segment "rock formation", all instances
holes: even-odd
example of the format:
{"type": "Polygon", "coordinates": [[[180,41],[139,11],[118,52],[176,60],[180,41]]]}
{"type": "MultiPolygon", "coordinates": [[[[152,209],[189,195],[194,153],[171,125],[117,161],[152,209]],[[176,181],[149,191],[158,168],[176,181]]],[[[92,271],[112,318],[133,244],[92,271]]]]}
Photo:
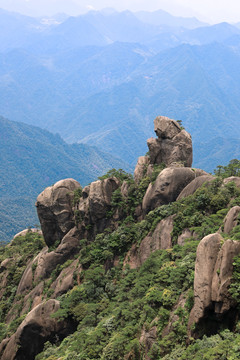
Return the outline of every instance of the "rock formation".
{"type": "Polygon", "coordinates": [[[154,121],[154,130],[158,138],[152,138],[148,139],[147,143],[149,150],[149,155],[143,156],[139,158],[134,172],[134,178],[137,184],[138,183],[147,171],[149,175],[152,170],[152,166],[163,164],[167,167],[171,166],[176,167],[182,166],[191,167],[192,163],[192,142],[190,134],[181,129],[180,125],[176,121],[163,116],[158,116],[154,121]]]}
{"type": "Polygon", "coordinates": [[[58,182],[52,186],[47,188],[38,196],[36,204],[38,215],[40,221],[43,234],[46,244],[49,246],[53,245],[57,242],[59,243],[62,239],[74,225],[74,215],[72,209],[72,203],[74,194],[74,190],[78,189],[80,185],[76,180],[72,179],[66,179],[58,182]]]}
{"type": "Polygon", "coordinates": [[[159,164],[163,163],[167,166],[176,163],[180,163],[184,166],[191,167],[192,163],[192,144],[191,137],[185,130],[181,130],[180,125],[176,121],[163,116],[158,116],[154,121],[154,130],[158,138],[156,139],[150,138],[147,143],[149,148],[150,164],[159,164]]]}
{"type": "Polygon", "coordinates": [[[207,311],[210,309],[216,314],[223,314],[236,304],[235,303],[228,291],[231,280],[233,268],[233,258],[240,253],[240,242],[231,240],[225,241],[221,248],[221,244],[224,240],[218,232],[207,236],[202,239],[197,249],[197,255],[195,268],[194,285],[194,306],[191,312],[189,323],[190,328],[193,323],[197,323],[207,315],[207,311]]]}
{"type": "Polygon", "coordinates": [[[199,188],[205,183],[207,184],[208,183],[212,181],[215,177],[211,175],[207,174],[206,175],[202,175],[197,177],[193,180],[183,189],[179,195],[178,194],[177,200],[181,199],[193,194],[199,188]]]}
{"type": "Polygon", "coordinates": [[[224,233],[230,234],[230,233],[234,227],[238,224],[238,219],[240,212],[240,206],[234,206],[234,207],[230,209],[224,220],[224,233]]]}
{"type": "Polygon", "coordinates": [[[150,233],[142,240],[141,244],[137,248],[136,244],[133,245],[127,254],[124,261],[124,265],[128,264],[132,270],[140,267],[149,257],[154,251],[161,249],[168,249],[172,247],[171,233],[173,229],[173,216],[169,216],[168,218],[162,220],[157,224],[156,228],[152,234],[150,233]]]}
{"type": "Polygon", "coordinates": [[[167,168],[161,171],[156,180],[154,184],[150,183],[150,184],[143,199],[142,205],[143,213],[146,214],[158,206],[162,205],[167,204],[176,200],[178,196],[185,187],[193,180],[197,177],[206,173],[201,170],[182,167],[180,168],[174,168],[170,167],[172,168],[167,168]]]}
{"type": "MultiPolygon", "coordinates": [[[[192,246],[183,248],[176,255],[172,240],[173,233],[176,244],[183,246],[187,238],[195,237],[200,241],[197,229],[188,220],[182,225],[174,222],[178,215],[173,213],[180,206],[184,206],[184,200],[173,206],[167,206],[149,214],[151,210],[191,195],[205,183],[210,184],[214,177],[199,169],[192,169],[192,149],[191,136],[174,120],[164,117],[157,117],[154,121],[154,129],[158,139],[148,139],[149,154],[139,158],[134,174],[135,183],[112,177],[96,181],[82,189],[78,182],[72,179],[62,180],[44,190],[38,197],[36,204],[44,238],[47,246],[41,244],[32,258],[27,257],[15,287],[14,310],[7,308],[5,318],[8,324],[19,316],[27,316],[10,338],[3,340],[0,346],[0,356],[2,360],[31,360],[42,350],[45,341],[55,342],[57,338],[61,340],[72,331],[75,325],[74,319],[78,317],[82,307],[86,310],[88,305],[87,290],[95,295],[94,285],[101,292],[112,295],[119,279],[111,276],[110,271],[120,273],[123,260],[123,271],[118,278],[125,277],[129,269],[138,269],[156,250],[168,250],[160,251],[165,276],[160,274],[155,297],[148,298],[149,291],[142,286],[136,291],[143,292],[147,312],[154,302],[154,312],[159,303],[159,294],[164,293],[170,294],[162,315],[166,318],[166,312],[170,313],[170,317],[161,330],[163,336],[171,335],[180,320],[184,323],[182,316],[188,305],[189,286],[191,282],[195,253],[185,255],[182,268],[190,269],[188,281],[182,274],[177,281],[187,284],[182,294],[171,292],[167,287],[169,269],[164,269],[164,264],[173,264],[174,270],[178,271],[178,264],[175,260],[181,252],[190,251],[192,246]],[[74,294],[74,286],[82,291],[67,316],[66,321],[57,321],[51,316],[60,306],[56,298],[62,295],[74,294]],[[88,271],[88,262],[93,266],[91,275],[85,283],[85,277],[88,271]],[[96,277],[99,283],[95,284],[94,256],[98,258],[96,277]],[[110,280],[102,286],[101,278],[105,271],[110,280]],[[123,226],[119,226],[120,220],[124,220],[123,226]],[[139,223],[132,226],[133,220],[139,223]],[[160,167],[164,163],[167,168],[160,167]],[[143,178],[141,186],[137,187],[143,178]],[[115,203],[120,199],[120,205],[115,203]],[[99,233],[96,243],[93,243],[99,233]]],[[[195,267],[194,292],[194,303],[189,320],[189,335],[197,335],[190,330],[194,323],[197,328],[210,312],[213,317],[221,316],[234,309],[236,304],[228,292],[233,270],[233,258],[240,253],[240,241],[224,240],[220,233],[223,223],[219,232],[203,237],[198,246],[195,267]]],[[[145,327],[145,314],[141,319],[143,326],[137,338],[146,359],[150,359],[148,352],[157,341],[159,335],[158,331],[157,318],[145,327]]],[[[2,286],[8,287],[8,283],[15,275],[12,269],[13,260],[10,250],[5,259],[1,259],[0,269],[2,286]]],[[[230,234],[232,229],[237,225],[240,207],[235,205],[228,213],[224,221],[224,233],[230,234]]],[[[225,184],[232,181],[240,188],[240,178],[232,177],[224,180],[225,184]]],[[[91,305],[88,310],[92,321],[96,321],[98,315],[92,314],[91,305]]],[[[133,347],[125,358],[131,360],[135,355],[133,347]]],[[[157,270],[162,266],[154,262],[158,258],[153,256],[153,263],[157,270]]],[[[112,319],[105,321],[110,326],[117,326],[112,319]]],[[[192,205],[186,216],[191,217],[192,205]]],[[[4,289],[0,288],[0,295],[4,296],[4,289]]],[[[199,212],[200,219],[206,215],[199,212]]],[[[179,274],[173,272],[169,278],[179,274]]],[[[129,271],[131,277],[135,271],[129,271]]]]}
{"type": "Polygon", "coordinates": [[[108,211],[111,210],[111,201],[113,192],[120,187],[120,183],[118,179],[114,177],[110,178],[93,182],[88,186],[84,188],[82,192],[82,196],[76,209],[78,216],[80,220],[78,223],[78,228],[82,235],[92,240],[96,234],[103,231],[111,222],[107,215],[108,211]]]}
{"type": "Polygon", "coordinates": [[[36,354],[40,352],[43,348],[44,342],[53,338],[58,334],[60,339],[69,326],[69,324],[65,322],[56,320],[50,316],[58,310],[60,305],[58,301],[52,299],[35,307],[26,317],[18,328],[16,332],[9,340],[7,344],[5,344],[5,349],[1,357],[2,360],[34,360],[36,354]]]}

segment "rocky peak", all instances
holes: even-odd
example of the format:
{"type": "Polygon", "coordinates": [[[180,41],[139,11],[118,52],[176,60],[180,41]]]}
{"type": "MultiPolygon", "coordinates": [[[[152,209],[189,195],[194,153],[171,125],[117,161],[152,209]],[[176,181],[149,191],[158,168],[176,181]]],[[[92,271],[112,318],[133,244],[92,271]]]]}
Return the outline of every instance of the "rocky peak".
{"type": "Polygon", "coordinates": [[[181,132],[181,128],[179,124],[174,120],[164,116],[157,116],[154,121],[154,130],[156,134],[159,139],[171,139],[181,132]]]}
{"type": "Polygon", "coordinates": [[[191,167],[192,163],[192,142],[190,134],[183,130],[180,126],[175,120],[162,116],[157,116],[154,121],[154,130],[158,138],[156,139],[152,138],[148,139],[147,144],[149,149],[150,163],[153,164],[165,164],[167,167],[174,163],[179,163],[187,167],[191,167]]]}
{"type": "Polygon", "coordinates": [[[154,130],[158,138],[151,138],[146,141],[149,149],[149,155],[144,157],[140,157],[136,166],[134,173],[135,182],[139,183],[143,176],[145,169],[149,173],[153,165],[158,165],[163,164],[167,167],[191,167],[192,163],[192,142],[191,135],[181,128],[177,121],[163,116],[157,116],[154,121],[154,130]]]}

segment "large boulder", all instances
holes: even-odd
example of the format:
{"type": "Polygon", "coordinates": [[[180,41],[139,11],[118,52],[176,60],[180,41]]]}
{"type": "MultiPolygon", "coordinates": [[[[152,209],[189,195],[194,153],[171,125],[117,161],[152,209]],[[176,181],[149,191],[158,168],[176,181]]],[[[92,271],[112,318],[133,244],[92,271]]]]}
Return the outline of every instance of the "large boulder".
{"type": "Polygon", "coordinates": [[[102,232],[109,224],[110,220],[108,216],[108,211],[111,211],[112,193],[120,187],[120,181],[115,177],[105,179],[93,182],[89,185],[83,189],[81,198],[78,205],[77,210],[79,217],[79,221],[78,228],[82,231],[82,237],[93,238],[98,232],[102,232]],[[84,233],[84,229],[89,229],[88,231],[84,233]]]}
{"type": "Polygon", "coordinates": [[[201,170],[197,169],[193,169],[185,167],[178,168],[167,168],[161,171],[156,180],[154,184],[150,184],[143,199],[142,206],[143,213],[146,214],[150,211],[157,207],[161,205],[167,204],[176,200],[178,196],[181,192],[195,177],[200,176],[205,172],[201,170]]]}
{"type": "Polygon", "coordinates": [[[89,210],[91,221],[93,223],[102,218],[106,216],[106,212],[110,209],[111,203],[112,195],[115,190],[119,188],[120,184],[119,180],[114,177],[103,180],[99,180],[92,183],[91,184],[88,198],[89,210]]]}
{"type": "Polygon", "coordinates": [[[205,317],[209,309],[216,315],[225,313],[236,305],[228,291],[231,280],[233,269],[233,260],[235,256],[239,255],[240,251],[240,242],[231,240],[224,241],[219,233],[211,234],[202,239],[198,246],[195,268],[194,289],[194,305],[189,318],[189,329],[195,323],[199,323],[199,321],[205,317]],[[224,245],[221,247],[221,242],[224,245]]]}
{"type": "Polygon", "coordinates": [[[231,283],[233,268],[233,260],[235,256],[239,255],[240,251],[240,241],[227,240],[223,245],[220,251],[219,251],[213,274],[212,286],[211,299],[214,305],[215,313],[223,313],[229,310],[233,306],[235,305],[235,301],[234,301],[229,293],[229,287],[231,283]]]}
{"type": "Polygon", "coordinates": [[[63,237],[68,233],[70,229],[74,227],[74,214],[72,208],[73,199],[74,195],[74,190],[80,188],[80,184],[76,180],[72,179],[66,179],[58,182],[52,186],[45,189],[37,198],[36,206],[44,238],[47,245],[50,246],[60,242],[63,237]]]}
{"type": "Polygon", "coordinates": [[[231,182],[235,183],[236,187],[238,187],[239,189],[240,185],[240,177],[232,176],[227,178],[226,177],[223,181],[224,186],[225,185],[231,182]]]}
{"type": "Polygon", "coordinates": [[[234,227],[238,224],[238,219],[240,212],[240,206],[235,206],[229,210],[224,220],[224,232],[228,234],[230,234],[230,233],[234,227]]]}
{"type": "Polygon", "coordinates": [[[55,337],[63,338],[68,327],[68,323],[53,318],[50,316],[59,309],[60,305],[59,301],[52,299],[35,307],[26,317],[20,325],[15,333],[9,340],[1,357],[1,360],[34,360],[37,353],[42,351],[45,341],[54,341],[55,337]]]}
{"type": "Polygon", "coordinates": [[[34,274],[34,282],[37,282],[42,279],[48,278],[53,270],[57,267],[55,266],[65,263],[66,260],[73,258],[75,254],[79,251],[79,239],[80,239],[78,230],[74,227],[65,235],[60,244],[56,249],[50,252],[46,250],[41,252],[41,255],[37,259],[36,263],[36,268],[34,274]]]}
{"type": "Polygon", "coordinates": [[[140,182],[144,175],[147,171],[148,165],[150,164],[150,160],[149,156],[142,156],[138,158],[137,164],[134,171],[134,179],[137,184],[140,182]]]}
{"type": "Polygon", "coordinates": [[[158,137],[157,139],[152,138],[148,139],[147,144],[149,149],[150,163],[153,164],[165,164],[167,167],[174,163],[180,163],[184,166],[191,167],[192,163],[192,142],[190,134],[183,130],[175,120],[162,116],[158,116],[154,121],[154,129],[158,137]]]}
{"type": "Polygon", "coordinates": [[[195,193],[195,191],[203,185],[203,184],[211,182],[215,177],[211,175],[207,174],[198,177],[191,181],[181,192],[177,198],[177,200],[184,198],[191,195],[195,193]]]}
{"type": "Polygon", "coordinates": [[[204,315],[205,309],[209,307],[212,300],[211,296],[212,288],[212,283],[215,265],[217,260],[218,255],[221,245],[222,238],[219,233],[215,233],[207,236],[202,239],[198,246],[195,266],[194,289],[194,306],[191,313],[191,322],[198,322],[204,315]]]}

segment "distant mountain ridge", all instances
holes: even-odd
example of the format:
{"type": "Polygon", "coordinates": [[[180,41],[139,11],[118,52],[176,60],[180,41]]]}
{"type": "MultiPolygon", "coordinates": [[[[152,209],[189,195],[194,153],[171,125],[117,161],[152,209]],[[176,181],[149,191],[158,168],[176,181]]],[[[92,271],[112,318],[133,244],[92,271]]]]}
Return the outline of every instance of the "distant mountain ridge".
{"type": "MultiPolygon", "coordinates": [[[[207,143],[215,138],[235,139],[240,136],[239,125],[240,65],[240,31],[238,27],[225,23],[217,24],[213,26],[197,23],[198,27],[191,29],[180,26],[179,21],[186,21],[160,11],[141,15],[156,17],[157,25],[143,23],[136,14],[126,11],[120,13],[110,9],[101,12],[91,11],[84,15],[68,18],[59,25],[47,25],[39,32],[34,34],[34,41],[0,54],[0,103],[1,113],[7,118],[40,126],[54,132],[58,131],[66,141],[94,144],[132,164],[138,156],[146,151],[144,138],[152,136],[151,119],[158,115],[165,115],[172,118],[180,117],[185,127],[193,136],[194,148],[198,151],[201,143],[207,143]],[[166,25],[167,20],[161,20],[161,15],[173,23],[166,25]]],[[[211,171],[220,163],[212,157],[212,161],[207,163],[206,170],[211,171]]],[[[233,156],[234,151],[228,147],[228,162],[233,156]]],[[[193,159],[200,159],[197,152],[193,159]]]]}
{"type": "Polygon", "coordinates": [[[193,17],[184,17],[174,16],[163,10],[158,10],[156,11],[151,11],[153,12],[145,11],[139,11],[134,13],[137,18],[142,21],[150,24],[155,25],[163,24],[168,26],[179,27],[187,28],[192,29],[202,26],[206,26],[208,24],[207,23],[199,21],[197,18],[193,17]]]}

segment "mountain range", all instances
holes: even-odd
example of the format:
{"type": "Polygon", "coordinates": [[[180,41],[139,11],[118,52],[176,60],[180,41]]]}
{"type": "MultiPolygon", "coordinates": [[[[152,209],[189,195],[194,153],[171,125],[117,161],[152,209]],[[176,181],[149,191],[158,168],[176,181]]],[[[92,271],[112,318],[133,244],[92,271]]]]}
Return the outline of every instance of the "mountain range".
{"type": "MultiPolygon", "coordinates": [[[[162,11],[150,13],[144,12],[133,13],[129,11],[119,12],[109,9],[101,12],[91,11],[84,15],[53,20],[35,19],[4,11],[0,14],[1,34],[3,38],[0,59],[0,102],[1,114],[9,119],[39,126],[53,132],[57,132],[68,142],[79,142],[97,146],[103,150],[116,155],[133,166],[136,158],[146,150],[144,139],[153,135],[151,124],[154,117],[164,115],[174,118],[180,117],[187,130],[191,132],[196,153],[194,159],[200,159],[198,153],[203,144],[222,138],[222,143],[215,149],[218,154],[225,140],[232,139],[237,142],[240,134],[238,125],[239,117],[240,29],[236,26],[224,23],[211,26],[192,19],[178,18],[162,11]],[[11,40],[16,29],[19,37],[15,42],[11,40]]],[[[212,154],[211,161],[200,162],[207,171],[212,171],[218,165],[219,157],[212,154]]],[[[228,147],[226,156],[219,161],[229,161],[237,153],[228,147]]],[[[193,164],[199,166],[197,160],[193,164]]]]}

